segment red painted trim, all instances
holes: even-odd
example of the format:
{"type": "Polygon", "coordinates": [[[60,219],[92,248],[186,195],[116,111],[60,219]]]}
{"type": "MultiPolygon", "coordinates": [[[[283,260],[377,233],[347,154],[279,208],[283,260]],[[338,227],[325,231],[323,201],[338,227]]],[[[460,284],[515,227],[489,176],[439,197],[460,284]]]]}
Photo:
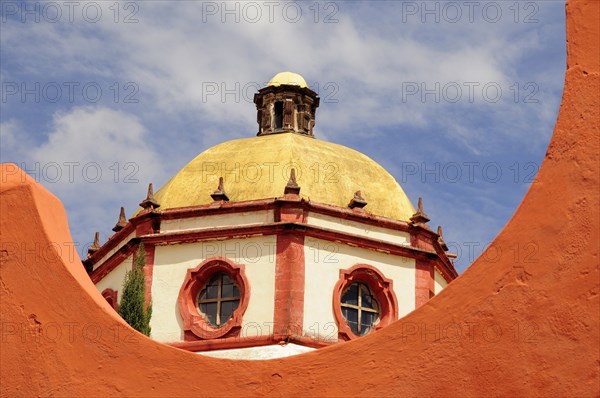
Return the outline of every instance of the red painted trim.
{"type": "Polygon", "coordinates": [[[178,296],[178,308],[183,320],[183,328],[186,338],[207,339],[212,339],[239,334],[239,329],[250,298],[250,285],[244,273],[245,266],[241,264],[236,264],[223,257],[210,257],[193,269],[188,269],[186,276],[178,296]],[[230,275],[239,287],[241,296],[239,305],[231,317],[225,324],[218,328],[211,326],[198,311],[196,304],[196,299],[200,290],[216,272],[224,272],[230,275]]]}
{"type": "Polygon", "coordinates": [[[116,246],[121,238],[128,235],[127,231],[131,232],[134,230],[141,231],[145,229],[148,233],[154,233],[153,229],[158,230],[156,226],[160,224],[157,219],[167,220],[220,214],[267,210],[278,210],[283,207],[294,207],[303,209],[303,217],[301,222],[305,223],[307,215],[311,212],[326,215],[399,231],[412,233],[416,230],[432,239],[438,237],[434,232],[413,226],[406,222],[383,217],[364,212],[356,212],[351,209],[342,208],[331,205],[308,201],[279,198],[264,199],[236,202],[214,202],[210,204],[177,208],[151,212],[145,212],[133,217],[124,229],[113,236],[109,241],[111,245],[105,249],[106,244],[92,256],[91,261],[95,262],[116,246]],[[148,226],[149,220],[153,220],[152,228],[148,226]]]}
{"type": "Polygon", "coordinates": [[[224,227],[170,232],[141,237],[144,242],[159,245],[179,244],[219,238],[230,239],[279,234],[295,229],[295,233],[331,241],[336,241],[388,253],[396,254],[414,258],[420,257],[425,258],[436,258],[437,254],[433,250],[429,251],[404,245],[397,244],[344,232],[306,224],[282,222],[278,223],[262,224],[234,227],[224,227]]]}
{"type": "Polygon", "coordinates": [[[435,294],[434,275],[433,276],[434,268],[432,263],[420,260],[416,260],[415,275],[415,309],[418,308],[427,302],[435,294]]]}
{"type": "MultiPolygon", "coordinates": [[[[235,227],[210,228],[198,230],[190,230],[149,235],[139,238],[147,245],[164,245],[194,242],[219,238],[229,239],[278,234],[291,230],[295,233],[320,239],[348,244],[360,247],[415,259],[434,260],[439,259],[439,254],[436,250],[427,251],[416,247],[401,245],[311,225],[295,223],[272,223],[265,224],[235,227]]],[[[123,261],[133,252],[133,240],[121,248],[103,264],[91,273],[92,282],[96,283],[105,276],[123,261]]],[[[457,277],[457,273],[449,264],[449,260],[445,261],[438,260],[438,265],[444,276],[448,282],[457,277]]]]}
{"type": "Polygon", "coordinates": [[[338,207],[330,205],[314,202],[309,202],[308,209],[309,207],[310,212],[331,216],[361,223],[385,228],[405,232],[409,232],[411,225],[407,222],[374,215],[365,211],[359,212],[351,209],[338,207]]]}
{"type": "Polygon", "coordinates": [[[151,301],[152,295],[153,269],[154,265],[155,251],[155,245],[144,245],[145,249],[145,265],[143,269],[145,277],[144,279],[145,289],[145,304],[147,308],[151,301]]]}
{"type": "Polygon", "coordinates": [[[82,262],[91,266],[103,258],[108,253],[115,248],[135,230],[134,225],[129,221],[126,226],[122,229],[113,235],[109,237],[109,240],[102,245],[98,251],[94,253],[91,257],[82,262]]]}
{"type": "Polygon", "coordinates": [[[265,199],[245,201],[235,202],[226,202],[222,201],[209,203],[211,204],[183,207],[163,210],[159,213],[162,219],[166,220],[197,217],[212,215],[246,212],[275,209],[275,201],[274,197],[269,199],[265,199]]]}
{"type": "Polygon", "coordinates": [[[116,312],[118,309],[118,291],[110,288],[107,288],[103,290],[101,294],[116,312]]]}
{"type": "MultiPolygon", "coordinates": [[[[439,269],[447,282],[451,282],[458,274],[437,241],[437,236],[434,232],[399,221],[328,205],[305,201],[279,198],[230,203],[231,202],[216,202],[206,205],[142,213],[131,219],[127,226],[116,234],[89,259],[85,263],[89,266],[98,261],[118,244],[119,239],[124,239],[134,228],[137,234],[148,232],[142,239],[146,244],[161,245],[200,241],[215,238],[244,238],[254,236],[277,234],[284,230],[294,228],[305,235],[327,240],[340,242],[410,258],[436,260],[439,269]],[[265,224],[246,226],[233,226],[163,233],[157,233],[161,219],[174,219],[207,215],[264,210],[273,209],[276,222],[265,224]],[[411,237],[411,247],[391,243],[305,224],[309,211],[335,217],[409,233],[411,237]],[[287,220],[293,224],[283,223],[287,220]]],[[[96,270],[90,274],[95,284],[118,265],[131,250],[127,245],[120,249],[96,270]]]]}
{"type": "MultiPolygon", "coordinates": [[[[207,215],[234,213],[264,210],[277,210],[285,206],[293,206],[303,209],[305,216],[309,211],[315,213],[332,216],[357,222],[386,228],[405,232],[409,232],[412,227],[407,221],[402,221],[374,215],[367,212],[357,212],[353,210],[301,199],[287,198],[284,197],[280,198],[274,198],[234,202],[215,202],[210,204],[185,207],[174,209],[167,209],[159,212],[162,219],[174,219],[196,217],[207,215]]],[[[275,213],[276,221],[279,221],[276,214],[275,213]]],[[[306,222],[305,218],[302,222],[306,222]]]]}
{"type": "Polygon", "coordinates": [[[247,348],[271,345],[292,343],[313,348],[322,348],[336,343],[319,341],[302,336],[291,336],[289,340],[283,342],[279,339],[271,335],[266,336],[240,337],[234,337],[209,340],[201,340],[167,343],[168,345],[189,351],[198,352],[215,350],[236,349],[247,348]]]}
{"type": "Polygon", "coordinates": [[[304,208],[304,206],[298,206],[298,203],[289,204],[287,203],[281,203],[281,206],[276,210],[275,215],[275,222],[290,222],[301,223],[306,222],[306,214],[307,212],[304,208]]]}
{"type": "Polygon", "coordinates": [[[137,217],[136,217],[131,220],[135,227],[136,237],[157,233],[160,231],[160,225],[161,213],[154,211],[146,211],[137,217]]]}
{"type": "Polygon", "coordinates": [[[412,258],[416,258],[431,259],[436,257],[434,252],[430,251],[426,251],[418,248],[397,244],[344,232],[334,230],[311,225],[300,225],[296,228],[302,228],[307,236],[325,240],[347,244],[386,253],[412,258]]]}
{"type": "Polygon", "coordinates": [[[451,282],[458,277],[458,274],[454,267],[453,263],[450,260],[445,251],[441,248],[440,244],[436,240],[434,246],[435,251],[438,256],[436,263],[437,267],[441,274],[444,278],[447,283],[451,282]]]}
{"type": "Polygon", "coordinates": [[[387,278],[376,268],[367,264],[357,264],[346,270],[340,270],[340,278],[334,287],[332,304],[334,315],[338,325],[338,337],[340,341],[351,340],[360,337],[353,333],[343,316],[340,305],[342,293],[351,283],[360,282],[367,284],[379,303],[380,307],[380,319],[374,330],[378,330],[388,325],[398,319],[398,305],[396,295],[393,290],[393,281],[387,278]]]}
{"type": "Polygon", "coordinates": [[[121,264],[130,256],[134,255],[137,249],[137,245],[140,240],[133,240],[133,239],[122,247],[96,269],[91,272],[90,277],[94,285],[105,277],[112,271],[121,264]]]}
{"type": "Polygon", "coordinates": [[[291,336],[288,340],[288,342],[309,347],[316,348],[321,348],[329,346],[338,343],[336,342],[328,341],[305,336],[291,336]]]}
{"type": "Polygon", "coordinates": [[[303,234],[295,234],[292,230],[278,235],[276,245],[275,291],[274,326],[274,336],[285,339],[292,335],[302,335],[303,326],[305,275],[304,238],[303,234]]]}
{"type": "Polygon", "coordinates": [[[275,344],[277,343],[270,334],[269,336],[238,337],[230,337],[211,340],[198,340],[178,342],[168,343],[171,346],[189,351],[197,352],[224,349],[247,348],[275,344]]]}

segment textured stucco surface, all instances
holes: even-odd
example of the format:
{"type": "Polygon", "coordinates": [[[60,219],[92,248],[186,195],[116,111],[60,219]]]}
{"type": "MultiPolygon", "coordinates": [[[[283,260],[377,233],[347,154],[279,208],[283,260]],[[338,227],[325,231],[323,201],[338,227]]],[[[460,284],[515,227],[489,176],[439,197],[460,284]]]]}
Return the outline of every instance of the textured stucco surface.
{"type": "Polygon", "coordinates": [[[539,174],[517,211],[493,243],[503,254],[493,262],[480,257],[461,276],[428,303],[392,325],[365,338],[292,357],[267,361],[241,361],[213,359],[159,344],[132,331],[110,309],[83,270],[74,250],[64,245],[71,241],[64,208],[54,196],[10,165],[2,166],[1,209],[1,304],[2,336],[0,362],[2,396],[175,396],[210,395],[243,396],[260,395],[293,396],[600,396],[599,312],[599,146],[599,1],[570,1],[567,6],[568,62],[563,100],[555,130],[539,174]],[[537,246],[535,256],[513,256],[530,241],[537,246]]]}

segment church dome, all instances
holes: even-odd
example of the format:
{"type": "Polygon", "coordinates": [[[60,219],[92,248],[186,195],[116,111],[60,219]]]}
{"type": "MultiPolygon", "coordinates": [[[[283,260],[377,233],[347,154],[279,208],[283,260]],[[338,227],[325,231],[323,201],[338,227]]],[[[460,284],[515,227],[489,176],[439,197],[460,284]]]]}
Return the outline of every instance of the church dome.
{"type": "Polygon", "coordinates": [[[217,145],[203,152],[190,162],[155,194],[160,210],[213,203],[211,195],[218,186],[219,177],[224,177],[224,190],[232,202],[282,197],[292,168],[296,170],[297,183],[301,187],[300,196],[311,201],[347,208],[356,191],[360,191],[367,204],[364,210],[375,215],[406,221],[415,213],[414,208],[399,184],[384,168],[364,154],[344,146],[320,140],[292,132],[232,140],[217,145]]]}
{"type": "Polygon", "coordinates": [[[303,88],[307,88],[308,86],[304,78],[300,75],[292,72],[287,71],[285,72],[281,72],[275,75],[267,84],[267,86],[293,85],[298,86],[303,88]]]}

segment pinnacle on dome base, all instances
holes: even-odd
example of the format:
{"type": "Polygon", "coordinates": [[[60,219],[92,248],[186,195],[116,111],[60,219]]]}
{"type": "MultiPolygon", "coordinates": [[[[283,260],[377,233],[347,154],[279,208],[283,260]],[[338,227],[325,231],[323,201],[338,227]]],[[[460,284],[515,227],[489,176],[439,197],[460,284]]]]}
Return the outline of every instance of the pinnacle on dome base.
{"type": "Polygon", "coordinates": [[[348,205],[349,208],[353,209],[362,210],[367,204],[366,200],[362,197],[361,192],[362,191],[356,191],[353,198],[351,200],[348,205]]]}
{"type": "Polygon", "coordinates": [[[213,194],[211,194],[211,198],[216,202],[221,201],[225,201],[225,202],[229,201],[229,198],[224,189],[224,181],[223,177],[219,177],[219,181],[217,189],[215,190],[213,194]]]}
{"type": "Polygon", "coordinates": [[[147,195],[146,199],[139,204],[139,206],[146,210],[150,209],[153,210],[159,207],[160,207],[160,205],[156,200],[153,193],[153,185],[151,182],[148,187],[147,195]]]}
{"type": "Polygon", "coordinates": [[[292,168],[290,173],[290,177],[284,189],[284,195],[299,195],[301,189],[299,185],[297,184],[296,177],[295,168],[292,168]]]}
{"type": "Polygon", "coordinates": [[[449,249],[443,238],[443,234],[442,227],[438,225],[437,230],[438,238],[438,242],[444,251],[448,251],[449,249]]]}
{"type": "Polygon", "coordinates": [[[95,236],[93,244],[88,248],[88,258],[90,257],[97,252],[100,248],[99,236],[99,232],[95,232],[95,236]]]}
{"type": "Polygon", "coordinates": [[[410,217],[410,220],[411,224],[415,226],[419,226],[429,230],[431,229],[425,224],[430,221],[429,217],[427,216],[423,210],[422,198],[420,197],[419,196],[418,203],[418,207],[417,212],[410,217]]]}
{"type": "Polygon", "coordinates": [[[126,225],[127,224],[127,220],[125,214],[124,207],[121,207],[119,216],[118,220],[116,224],[112,229],[113,230],[111,231],[118,232],[123,229],[126,225]]]}

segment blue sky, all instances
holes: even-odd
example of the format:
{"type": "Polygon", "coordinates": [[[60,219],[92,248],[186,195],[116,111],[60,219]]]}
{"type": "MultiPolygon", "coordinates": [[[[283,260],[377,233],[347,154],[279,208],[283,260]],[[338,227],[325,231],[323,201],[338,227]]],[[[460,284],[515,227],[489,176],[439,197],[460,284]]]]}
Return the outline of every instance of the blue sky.
{"type": "Polygon", "coordinates": [[[95,231],[100,231],[102,241],[107,240],[122,205],[130,217],[145,194],[148,181],[159,187],[201,151],[226,140],[254,136],[257,130],[253,93],[279,71],[290,70],[301,74],[321,97],[315,136],[359,150],[380,163],[396,178],[414,204],[421,195],[433,229],[440,224],[451,250],[459,255],[456,264],[461,273],[503,227],[521,201],[541,163],[555,123],[563,88],[565,65],[564,1],[401,2],[397,1],[341,2],[177,2],[155,1],[27,2],[1,1],[0,56],[1,101],[0,161],[18,163],[64,202],[73,238],[83,257],[95,231]]]}

